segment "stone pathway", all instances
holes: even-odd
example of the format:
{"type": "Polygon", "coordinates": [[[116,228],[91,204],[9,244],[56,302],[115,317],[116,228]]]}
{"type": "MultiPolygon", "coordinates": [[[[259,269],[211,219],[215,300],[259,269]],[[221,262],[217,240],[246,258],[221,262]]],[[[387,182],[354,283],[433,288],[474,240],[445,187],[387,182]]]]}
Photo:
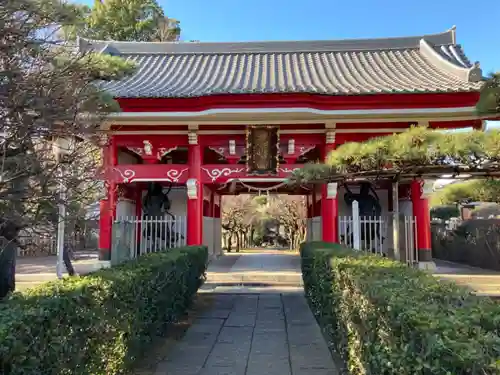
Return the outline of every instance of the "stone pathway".
{"type": "Polygon", "coordinates": [[[210,264],[207,273],[207,282],[200,292],[209,293],[213,300],[210,306],[199,312],[196,318],[182,339],[166,353],[156,367],[154,375],[325,375],[338,375],[337,371],[325,341],[304,297],[300,274],[300,260],[297,254],[290,254],[264,251],[259,253],[228,254],[210,264]]]}
{"type": "Polygon", "coordinates": [[[437,267],[434,274],[439,278],[456,282],[458,284],[471,288],[477,295],[495,297],[500,297],[500,272],[492,270],[488,270],[457,263],[443,260],[434,259],[437,267]]]}
{"type": "Polygon", "coordinates": [[[299,255],[276,251],[261,251],[263,252],[241,253],[229,253],[211,263],[208,268],[207,273],[207,280],[199,292],[220,293],[270,293],[293,292],[302,292],[302,278],[300,268],[300,260],[299,255]]]}
{"type": "Polygon", "coordinates": [[[318,326],[302,294],[297,292],[287,294],[250,294],[240,295],[222,294],[216,295],[213,306],[199,316],[183,338],[157,367],[154,375],[307,375],[334,375],[338,374],[329,351],[318,326]]]}
{"type": "MultiPolygon", "coordinates": [[[[43,257],[22,257],[17,259],[16,270],[16,290],[23,290],[45,282],[51,281],[56,279],[56,268],[57,258],[54,256],[47,256],[43,257]]],[[[98,261],[97,252],[93,253],[83,253],[80,259],[72,261],[75,270],[79,275],[84,275],[102,268],[110,267],[110,261],[98,261]]],[[[64,275],[67,275],[66,269],[64,269],[64,275]]]]}

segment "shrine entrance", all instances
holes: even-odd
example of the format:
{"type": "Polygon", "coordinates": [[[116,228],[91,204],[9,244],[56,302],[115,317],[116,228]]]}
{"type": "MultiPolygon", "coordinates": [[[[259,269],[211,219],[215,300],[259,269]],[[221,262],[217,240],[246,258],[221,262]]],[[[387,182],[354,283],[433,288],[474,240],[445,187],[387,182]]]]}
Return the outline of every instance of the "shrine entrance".
{"type": "MultiPolygon", "coordinates": [[[[222,197],[227,196],[239,196],[243,194],[266,195],[278,194],[303,198],[304,212],[293,220],[305,220],[306,232],[305,241],[339,242],[360,250],[398,258],[412,264],[418,261],[416,220],[413,214],[413,202],[421,197],[409,194],[411,184],[396,186],[389,181],[318,184],[289,184],[289,176],[307,163],[317,163],[324,159],[326,153],[334,148],[337,139],[333,130],[324,129],[324,124],[310,125],[307,134],[293,126],[248,125],[240,127],[231,134],[221,137],[219,129],[212,127],[204,133],[200,130],[176,131],[177,135],[152,135],[145,139],[132,135],[120,134],[113,136],[117,159],[109,174],[110,188],[116,191],[111,200],[104,201],[103,210],[111,203],[116,205],[110,232],[110,259],[115,263],[147,253],[175,247],[205,244],[211,257],[218,257],[223,251],[222,197]]],[[[106,227],[101,225],[101,234],[106,235],[106,227]]],[[[421,190],[420,184],[415,189],[421,190]]]]}

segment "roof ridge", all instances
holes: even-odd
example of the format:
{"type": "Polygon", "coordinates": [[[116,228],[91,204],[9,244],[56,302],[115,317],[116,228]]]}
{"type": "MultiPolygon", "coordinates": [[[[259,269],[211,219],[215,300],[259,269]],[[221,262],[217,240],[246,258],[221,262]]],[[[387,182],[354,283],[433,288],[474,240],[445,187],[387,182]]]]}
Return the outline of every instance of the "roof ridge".
{"type": "Polygon", "coordinates": [[[323,40],[278,41],[226,42],[148,42],[114,41],[100,41],[82,38],[80,45],[84,48],[96,50],[102,50],[106,44],[117,54],[138,53],[157,53],[171,54],[194,53],[218,54],[223,53],[261,53],[272,52],[276,53],[283,52],[331,52],[371,50],[375,51],[393,49],[419,48],[420,39],[425,39],[431,44],[439,46],[453,44],[454,32],[451,28],[446,32],[416,36],[382,38],[323,40]]]}
{"type": "Polygon", "coordinates": [[[285,39],[279,40],[261,40],[239,41],[127,41],[105,40],[93,39],[81,37],[80,38],[88,42],[115,44],[142,44],[165,45],[182,45],[186,44],[201,45],[215,44],[220,45],[227,45],[238,44],[242,45],[247,44],[267,44],[290,43],[315,43],[338,42],[345,43],[364,42],[387,41],[397,41],[413,39],[432,39],[446,36],[450,37],[449,42],[444,42],[441,44],[455,44],[454,38],[455,26],[445,31],[437,33],[404,36],[390,37],[360,38],[325,39],[293,39],[289,40],[285,39]]]}

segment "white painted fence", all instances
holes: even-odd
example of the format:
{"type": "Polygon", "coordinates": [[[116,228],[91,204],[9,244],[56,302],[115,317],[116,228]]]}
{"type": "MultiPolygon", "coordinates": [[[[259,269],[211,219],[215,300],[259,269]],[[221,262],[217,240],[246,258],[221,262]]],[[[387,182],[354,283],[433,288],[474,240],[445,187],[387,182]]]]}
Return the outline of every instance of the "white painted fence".
{"type": "Polygon", "coordinates": [[[359,209],[358,202],[354,201],[352,206],[353,216],[339,216],[339,236],[340,242],[351,248],[361,251],[369,252],[387,256],[389,249],[394,250],[394,258],[407,262],[410,266],[418,262],[416,244],[416,236],[417,230],[415,218],[410,216],[402,216],[395,219],[394,215],[386,216],[359,216],[359,209]],[[390,225],[393,230],[389,230],[390,225]]]}
{"type": "Polygon", "coordinates": [[[384,243],[387,239],[388,226],[389,218],[381,216],[380,217],[348,216],[341,216],[339,219],[339,232],[341,243],[342,243],[354,249],[359,250],[382,254],[384,253],[384,243]]]}
{"type": "Polygon", "coordinates": [[[129,217],[122,217],[114,222],[113,228],[112,261],[118,263],[126,259],[132,259],[143,254],[160,251],[172,248],[181,247],[186,245],[186,216],[173,216],[140,218],[135,216],[129,217]]]}
{"type": "Polygon", "coordinates": [[[404,239],[404,243],[401,249],[405,255],[404,259],[408,265],[414,265],[418,263],[418,255],[416,243],[417,233],[417,228],[416,221],[415,217],[405,216],[404,215],[402,231],[402,235],[404,239]]]}

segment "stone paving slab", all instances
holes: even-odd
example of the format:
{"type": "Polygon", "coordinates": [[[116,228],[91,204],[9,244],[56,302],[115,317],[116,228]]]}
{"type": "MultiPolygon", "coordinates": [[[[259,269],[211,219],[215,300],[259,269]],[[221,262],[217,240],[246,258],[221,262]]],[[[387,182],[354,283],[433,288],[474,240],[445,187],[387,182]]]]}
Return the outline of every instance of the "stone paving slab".
{"type": "Polygon", "coordinates": [[[214,300],[210,309],[201,313],[179,343],[156,368],[155,375],[324,375],[339,375],[326,344],[302,293],[291,294],[214,294],[214,300]]]}

